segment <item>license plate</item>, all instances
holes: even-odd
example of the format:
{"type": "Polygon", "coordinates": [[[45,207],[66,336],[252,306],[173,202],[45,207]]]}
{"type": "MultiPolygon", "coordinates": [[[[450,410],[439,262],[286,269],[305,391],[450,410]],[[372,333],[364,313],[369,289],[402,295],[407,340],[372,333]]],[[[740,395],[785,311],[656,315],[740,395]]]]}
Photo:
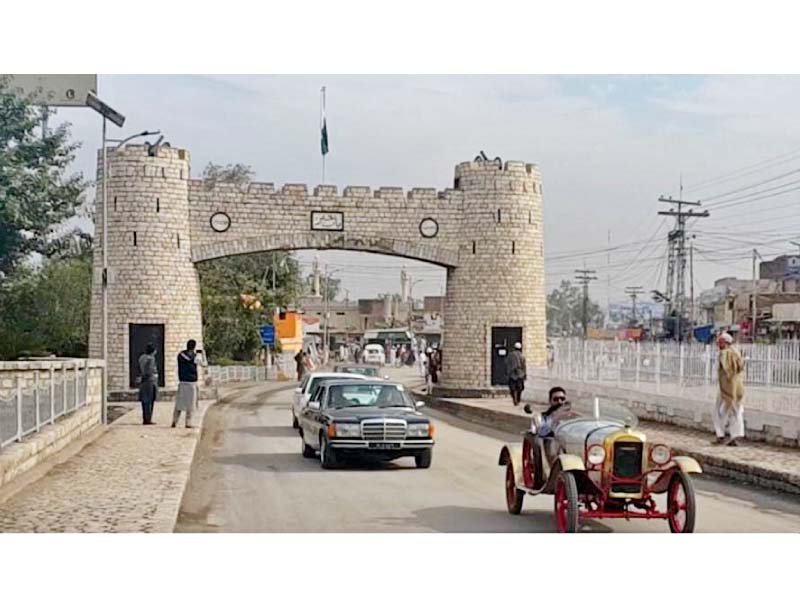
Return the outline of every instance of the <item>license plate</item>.
{"type": "Polygon", "coordinates": [[[397,449],[401,448],[399,443],[370,443],[369,446],[370,449],[382,450],[397,449]]]}

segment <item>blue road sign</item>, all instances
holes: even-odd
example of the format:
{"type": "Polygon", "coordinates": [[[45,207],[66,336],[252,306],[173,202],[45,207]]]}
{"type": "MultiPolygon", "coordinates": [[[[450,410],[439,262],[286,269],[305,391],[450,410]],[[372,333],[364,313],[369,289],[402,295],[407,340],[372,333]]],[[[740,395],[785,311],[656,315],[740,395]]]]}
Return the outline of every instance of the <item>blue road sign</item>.
{"type": "Polygon", "coordinates": [[[273,325],[262,325],[259,329],[261,340],[264,345],[275,345],[275,329],[273,325]]]}

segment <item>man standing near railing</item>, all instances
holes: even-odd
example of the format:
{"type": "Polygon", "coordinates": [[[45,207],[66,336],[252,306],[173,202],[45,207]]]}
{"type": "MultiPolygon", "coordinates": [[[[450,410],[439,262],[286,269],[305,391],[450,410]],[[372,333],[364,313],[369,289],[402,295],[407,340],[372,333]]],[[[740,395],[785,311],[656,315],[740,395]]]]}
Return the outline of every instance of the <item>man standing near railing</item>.
{"type": "Polygon", "coordinates": [[[158,379],[158,370],[155,355],[156,350],[154,344],[148,342],[145,353],[139,356],[139,369],[141,378],[139,388],[139,400],[142,405],[143,425],[153,425],[152,418],[154,403],[157,399],[158,379]]]}
{"type": "Polygon", "coordinates": [[[717,341],[719,347],[718,372],[719,392],[714,411],[712,415],[716,434],[715,444],[726,444],[725,433],[728,429],[731,438],[726,443],[730,446],[739,446],[737,439],[744,437],[743,403],[744,389],[743,375],[744,371],[744,361],[739,351],[732,347],[733,340],[730,334],[722,332],[717,341]]]}

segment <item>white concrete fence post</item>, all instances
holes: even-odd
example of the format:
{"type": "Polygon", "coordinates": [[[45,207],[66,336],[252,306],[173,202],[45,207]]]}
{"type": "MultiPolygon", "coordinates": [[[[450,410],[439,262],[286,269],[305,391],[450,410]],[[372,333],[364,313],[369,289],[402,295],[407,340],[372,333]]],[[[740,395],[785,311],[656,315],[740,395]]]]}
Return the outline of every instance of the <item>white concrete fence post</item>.
{"type": "Polygon", "coordinates": [[[773,381],[773,348],[770,344],[767,348],[767,386],[771,386],[773,381]]]}
{"type": "Polygon", "coordinates": [[[660,391],[661,373],[661,343],[656,341],[656,351],[655,372],[656,392],[660,391]]]}
{"type": "Polygon", "coordinates": [[[678,384],[680,388],[684,387],[685,364],[685,345],[679,342],[679,371],[678,384]]]}
{"type": "Polygon", "coordinates": [[[54,369],[52,365],[49,368],[49,391],[50,413],[50,425],[54,424],[55,420],[55,394],[54,369]]]}
{"type": "Polygon", "coordinates": [[[36,432],[38,433],[40,430],[40,394],[39,389],[40,381],[39,370],[34,371],[34,390],[35,414],[36,432]]]}
{"type": "Polygon", "coordinates": [[[79,403],[79,365],[76,361],[74,364],[74,372],[75,376],[74,381],[74,410],[77,411],[79,403]]]}
{"type": "Polygon", "coordinates": [[[62,375],[62,389],[63,409],[62,414],[67,414],[67,379],[66,375],[67,371],[66,368],[66,364],[62,364],[62,369],[61,367],[62,375]]]}
{"type": "Polygon", "coordinates": [[[18,374],[16,378],[16,394],[17,430],[16,441],[21,441],[22,439],[23,428],[22,421],[22,380],[20,375],[18,374]]]}
{"type": "Polygon", "coordinates": [[[636,341],[636,363],[635,378],[636,388],[639,389],[640,387],[640,379],[641,357],[641,342],[636,341]]]}

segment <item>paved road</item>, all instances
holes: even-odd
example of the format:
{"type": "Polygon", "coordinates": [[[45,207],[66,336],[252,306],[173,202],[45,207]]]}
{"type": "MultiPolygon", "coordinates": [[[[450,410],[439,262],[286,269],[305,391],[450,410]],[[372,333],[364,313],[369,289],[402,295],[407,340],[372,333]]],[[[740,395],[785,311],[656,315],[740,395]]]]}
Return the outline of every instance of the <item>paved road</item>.
{"type": "MultiPolygon", "coordinates": [[[[290,426],[291,387],[269,392],[257,387],[210,408],[175,531],[183,532],[553,532],[552,497],[527,497],[520,517],[505,512],[502,469],[495,464],[503,440],[514,441],[508,434],[470,425],[436,413],[437,439],[432,468],[418,471],[411,458],[384,465],[357,465],[334,471],[322,471],[317,459],[303,459],[298,436],[290,426]]],[[[696,480],[698,499],[698,532],[800,532],[800,502],[792,497],[762,492],[702,477],[696,480]]],[[[665,522],[594,521],[587,524],[584,530],[599,532],[669,532],[665,522]]]]}

